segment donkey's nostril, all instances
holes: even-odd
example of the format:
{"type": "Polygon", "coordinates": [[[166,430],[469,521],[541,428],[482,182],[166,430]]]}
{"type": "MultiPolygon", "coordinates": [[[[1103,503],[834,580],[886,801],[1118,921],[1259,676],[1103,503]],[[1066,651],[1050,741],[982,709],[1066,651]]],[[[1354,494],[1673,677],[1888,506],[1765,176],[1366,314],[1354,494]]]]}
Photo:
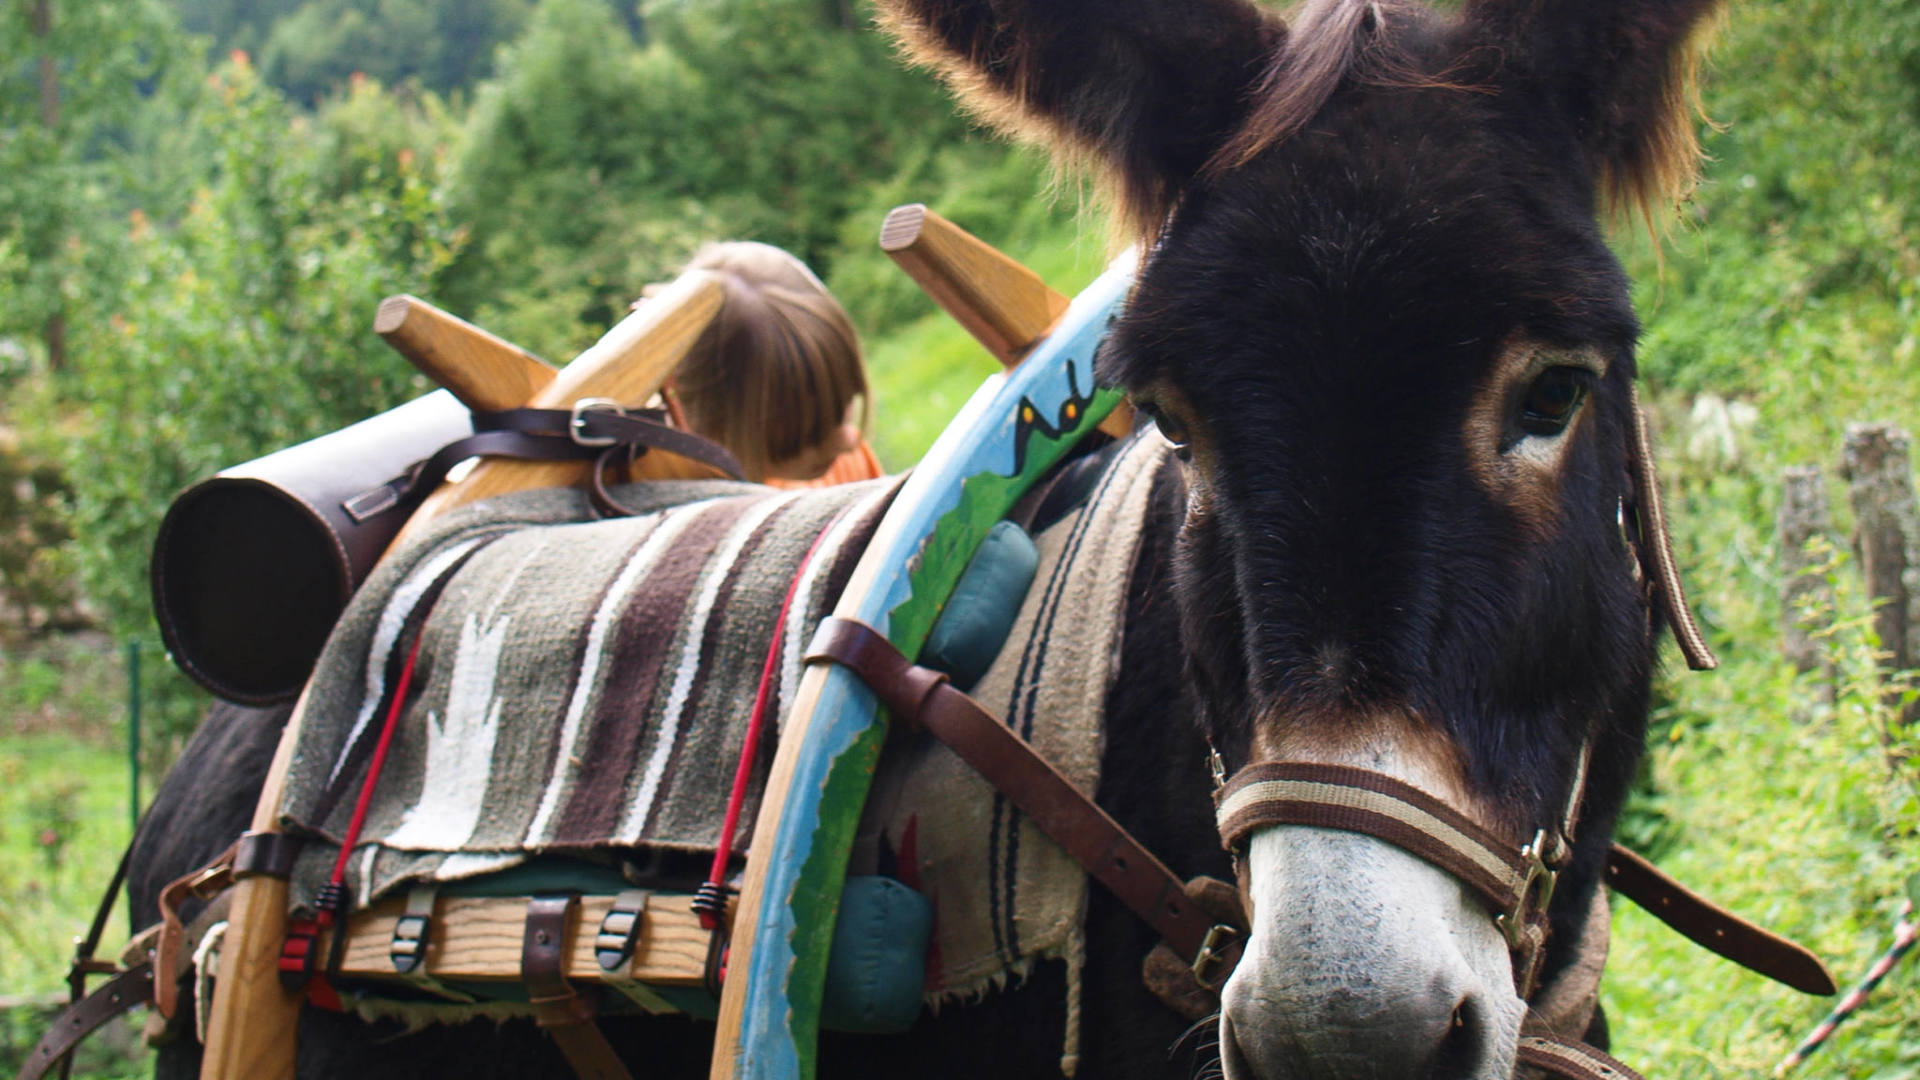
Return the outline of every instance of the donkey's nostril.
{"type": "Polygon", "coordinates": [[[1477,998],[1470,996],[1461,1000],[1453,1010],[1448,1028],[1435,1052],[1426,1075],[1434,1080],[1466,1080],[1474,1076],[1486,1049],[1487,1022],[1477,998]]]}

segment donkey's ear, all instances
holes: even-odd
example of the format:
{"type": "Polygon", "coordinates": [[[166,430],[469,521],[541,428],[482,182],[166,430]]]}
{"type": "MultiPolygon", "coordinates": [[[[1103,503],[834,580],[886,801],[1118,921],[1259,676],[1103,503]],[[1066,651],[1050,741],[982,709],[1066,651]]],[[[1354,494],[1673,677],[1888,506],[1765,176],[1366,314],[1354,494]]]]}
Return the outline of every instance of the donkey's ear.
{"type": "Polygon", "coordinates": [[[1089,153],[1109,168],[1130,225],[1151,227],[1166,213],[1179,189],[1201,169],[1245,116],[1251,89],[1284,36],[1283,25],[1245,0],[1191,0],[1179,4],[1145,0],[882,0],[882,21],[915,60],[939,70],[966,103],[1002,129],[1050,143],[1056,151],[1089,153]]]}
{"type": "Polygon", "coordinates": [[[1696,174],[1700,156],[1695,130],[1697,106],[1695,76],[1706,31],[1723,0],[1469,0],[1463,14],[1476,41],[1500,49],[1509,82],[1517,78],[1548,97],[1574,125],[1594,158],[1598,179],[1609,210],[1637,209],[1651,219],[1659,209],[1685,195],[1696,174]]]}

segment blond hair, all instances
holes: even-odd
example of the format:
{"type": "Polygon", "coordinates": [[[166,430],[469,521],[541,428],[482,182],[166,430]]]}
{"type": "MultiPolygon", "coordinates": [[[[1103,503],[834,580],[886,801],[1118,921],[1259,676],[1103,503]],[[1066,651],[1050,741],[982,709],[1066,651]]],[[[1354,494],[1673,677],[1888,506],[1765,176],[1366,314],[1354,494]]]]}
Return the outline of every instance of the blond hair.
{"type": "Polygon", "coordinates": [[[846,421],[855,399],[864,402],[860,425],[864,429],[869,389],[858,337],[845,310],[803,262],[782,249],[753,241],[710,244],[697,253],[685,270],[716,274],[725,291],[722,307],[674,373],[674,392],[688,428],[726,446],[740,461],[750,479],[762,479],[773,465],[793,459],[833,438],[846,421]]]}

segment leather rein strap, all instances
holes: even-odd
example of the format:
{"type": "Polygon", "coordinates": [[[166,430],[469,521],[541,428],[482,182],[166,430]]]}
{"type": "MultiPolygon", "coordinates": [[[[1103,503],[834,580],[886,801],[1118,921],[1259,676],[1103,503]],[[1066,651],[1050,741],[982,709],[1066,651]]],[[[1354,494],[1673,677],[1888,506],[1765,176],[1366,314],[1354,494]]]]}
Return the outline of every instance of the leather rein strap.
{"type": "Polygon", "coordinates": [[[1747,921],[1700,896],[1668,876],[1639,855],[1615,843],[1610,849],[1604,873],[1607,884],[1680,934],[1709,951],[1805,994],[1825,996],[1838,992],[1833,977],[1816,954],[1797,943],[1747,921]]]}
{"type": "MultiPolygon", "coordinates": [[[[971,765],[1159,934],[1180,957],[1191,959],[1196,982],[1217,991],[1240,957],[1241,929],[1212,922],[1189,898],[1179,878],[1020,738],[938,672],[912,663],[880,633],[862,622],[835,616],[823,620],[807,652],[806,662],[833,661],[851,668],[895,716],[926,729],[971,765]]],[[[1577,791],[1556,831],[1541,830],[1518,850],[1432,796],[1393,778],[1350,767],[1296,762],[1269,762],[1246,767],[1217,793],[1217,818],[1224,843],[1235,849],[1256,829],[1282,823],[1362,832],[1393,844],[1453,874],[1485,901],[1514,951],[1516,984],[1529,993],[1544,950],[1546,915],[1558,869],[1568,859],[1577,791]]],[[[1833,993],[1832,979],[1811,952],[1717,908],[1615,844],[1606,870],[1609,884],[1707,949],[1806,993],[1833,993]]],[[[1573,1080],[1643,1080],[1635,1071],[1595,1048],[1549,1035],[1522,1038],[1519,1061],[1573,1080]]]]}
{"type": "MultiPolygon", "coordinates": [[[[1272,825],[1303,825],[1357,832],[1388,842],[1450,873],[1480,896],[1515,950],[1516,983],[1524,998],[1545,932],[1545,914],[1567,845],[1552,841],[1544,830],[1518,851],[1434,797],[1393,778],[1346,766],[1269,762],[1246,767],[1217,793],[1217,822],[1228,850],[1239,850],[1253,830],[1272,825]]],[[[1831,975],[1813,952],[1719,907],[1658,870],[1645,859],[1616,843],[1610,846],[1605,868],[1606,884],[1690,940],[1713,953],[1803,993],[1828,996],[1837,990],[1831,975]]]]}
{"type": "Polygon", "coordinates": [[[1239,957],[1240,929],[1217,923],[1188,897],[1183,881],[1016,734],[966,694],[950,685],[945,674],[912,664],[888,639],[863,622],[834,616],[822,621],[807,651],[807,662],[828,660],[845,665],[858,675],[895,717],[924,728],[949,747],[1004,794],[1041,829],[1194,966],[1194,974],[1203,986],[1216,990],[1239,957]]]}

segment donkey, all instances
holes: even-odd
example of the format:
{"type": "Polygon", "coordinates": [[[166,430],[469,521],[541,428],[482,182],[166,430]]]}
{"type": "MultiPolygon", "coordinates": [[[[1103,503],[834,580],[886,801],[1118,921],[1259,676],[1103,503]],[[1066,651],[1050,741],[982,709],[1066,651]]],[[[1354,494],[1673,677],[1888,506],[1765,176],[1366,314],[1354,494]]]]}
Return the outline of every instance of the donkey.
{"type": "MultiPolygon", "coordinates": [[[[1170,581],[1201,726],[1226,775],[1268,760],[1345,765],[1401,779],[1508,838],[1578,820],[1551,908],[1547,984],[1579,954],[1610,833],[1642,745],[1658,623],[1619,525],[1632,491],[1636,316],[1596,219],[1609,204],[1651,212],[1694,172],[1691,40],[1714,8],[1710,0],[1469,0],[1451,15],[1392,0],[1309,0],[1288,25],[1245,2],[1041,4],[888,0],[884,17],[915,58],[937,69],[992,121],[1103,163],[1131,229],[1153,247],[1100,366],[1182,448],[1185,501],[1170,581]]],[[[1246,837],[1238,877],[1252,920],[1244,955],[1223,996],[1218,1045],[1228,1078],[1508,1076],[1527,1009],[1486,906],[1456,879],[1391,844],[1355,833],[1277,824],[1246,837]]]]}
{"type": "MultiPolygon", "coordinates": [[[[1397,0],[1311,0],[1287,23],[1243,1],[883,1],[883,19],[917,59],[936,68],[992,121],[1104,169],[1128,234],[1150,244],[1133,296],[1097,361],[1103,382],[1124,387],[1178,452],[1162,475],[1134,576],[1098,800],[1179,873],[1237,879],[1251,927],[1213,1029],[1182,1045],[1185,1023],[1143,988],[1139,966],[1154,936],[1098,889],[1089,901],[1081,1076],[1187,1076],[1194,1065],[1168,1048],[1199,1045],[1202,1066],[1230,1079],[1509,1077],[1528,1018],[1604,1045],[1606,1023],[1592,1002],[1606,925],[1597,900],[1604,852],[1641,748],[1661,616],[1623,526],[1644,497],[1633,475],[1635,315],[1597,219],[1607,207],[1653,211],[1692,176],[1691,47],[1713,0],[1472,0],[1444,13],[1397,0]],[[1287,823],[1257,825],[1222,852],[1209,795],[1220,781],[1269,761],[1352,767],[1412,786],[1517,847],[1538,832],[1560,834],[1542,965],[1525,976],[1481,896],[1428,861],[1370,835],[1287,823]]],[[[822,1075],[1047,1076],[1058,1068],[1061,971],[1045,966],[1023,985],[924,1020],[911,1035],[823,1040],[822,1075]]],[[[336,1017],[303,1020],[303,1073],[411,1076],[424,1062],[481,1075],[565,1075],[565,1064],[530,1029],[441,1029],[375,1043],[336,1017]]],[[[671,1076],[697,1072],[710,1028],[677,1021],[612,1032],[614,1044],[671,1076]]],[[[243,828],[182,794],[199,776],[168,783],[151,828],[176,815],[229,837],[243,828]]],[[[191,1065],[184,1045],[161,1068],[191,1065]]],[[[263,776],[264,758],[233,771],[263,776]]]]}

